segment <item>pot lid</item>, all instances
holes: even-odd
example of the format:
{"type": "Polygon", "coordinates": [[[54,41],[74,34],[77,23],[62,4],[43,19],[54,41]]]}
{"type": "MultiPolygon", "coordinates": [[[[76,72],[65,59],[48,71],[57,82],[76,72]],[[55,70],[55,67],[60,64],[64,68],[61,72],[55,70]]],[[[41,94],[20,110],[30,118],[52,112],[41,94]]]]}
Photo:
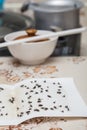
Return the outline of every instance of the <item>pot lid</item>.
{"type": "Polygon", "coordinates": [[[83,7],[83,3],[81,1],[77,0],[44,0],[41,2],[34,2],[30,4],[30,7],[34,10],[46,12],[63,12],[72,10],[79,9],[83,7]]]}

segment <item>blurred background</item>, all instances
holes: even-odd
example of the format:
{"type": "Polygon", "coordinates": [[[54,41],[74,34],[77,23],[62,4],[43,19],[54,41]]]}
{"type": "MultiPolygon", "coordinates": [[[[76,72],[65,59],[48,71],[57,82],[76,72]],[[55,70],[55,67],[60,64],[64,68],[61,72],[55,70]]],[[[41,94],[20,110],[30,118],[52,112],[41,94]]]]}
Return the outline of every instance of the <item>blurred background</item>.
{"type": "MultiPolygon", "coordinates": [[[[22,14],[26,16],[33,17],[33,13],[32,10],[27,10],[26,12],[22,13],[20,10],[23,4],[27,3],[29,0],[0,0],[0,10],[9,10],[13,12],[16,12],[22,14]]],[[[85,6],[81,9],[80,14],[80,22],[81,26],[87,26],[87,0],[81,0],[84,4],[85,6]]],[[[81,45],[80,55],[85,56],[87,56],[87,32],[86,32],[82,34],[81,45]]]]}

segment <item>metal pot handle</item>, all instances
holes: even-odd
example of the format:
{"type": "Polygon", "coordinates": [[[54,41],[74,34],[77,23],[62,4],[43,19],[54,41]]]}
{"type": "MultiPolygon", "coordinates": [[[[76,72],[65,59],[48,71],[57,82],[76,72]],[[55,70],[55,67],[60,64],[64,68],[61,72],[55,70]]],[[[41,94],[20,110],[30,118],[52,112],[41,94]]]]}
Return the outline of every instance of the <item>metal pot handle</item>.
{"type": "Polygon", "coordinates": [[[31,2],[30,0],[27,0],[22,6],[20,10],[22,12],[23,12],[27,11],[31,2]]]}
{"type": "Polygon", "coordinates": [[[48,28],[52,31],[55,32],[63,31],[62,30],[62,28],[58,26],[52,25],[48,28]]]}
{"type": "Polygon", "coordinates": [[[21,12],[24,12],[28,10],[31,5],[37,5],[37,2],[31,1],[32,0],[27,0],[23,5],[21,8],[21,12]]]}

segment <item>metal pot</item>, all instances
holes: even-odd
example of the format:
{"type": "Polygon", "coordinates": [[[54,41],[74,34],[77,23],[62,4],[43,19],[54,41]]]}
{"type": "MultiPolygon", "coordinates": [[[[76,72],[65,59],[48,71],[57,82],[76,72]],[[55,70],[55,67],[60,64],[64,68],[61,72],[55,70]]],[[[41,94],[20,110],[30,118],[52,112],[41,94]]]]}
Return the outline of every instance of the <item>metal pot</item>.
{"type": "MultiPolygon", "coordinates": [[[[80,10],[83,6],[83,3],[77,0],[44,0],[46,1],[39,2],[35,2],[31,3],[33,2],[27,3],[29,4],[24,7],[28,8],[28,7],[34,11],[34,13],[36,24],[36,28],[39,29],[45,29],[49,30],[54,26],[59,27],[63,29],[69,29],[76,28],[80,26],[79,14],[80,10]]],[[[24,8],[23,6],[22,10],[22,12],[24,8]]]]}

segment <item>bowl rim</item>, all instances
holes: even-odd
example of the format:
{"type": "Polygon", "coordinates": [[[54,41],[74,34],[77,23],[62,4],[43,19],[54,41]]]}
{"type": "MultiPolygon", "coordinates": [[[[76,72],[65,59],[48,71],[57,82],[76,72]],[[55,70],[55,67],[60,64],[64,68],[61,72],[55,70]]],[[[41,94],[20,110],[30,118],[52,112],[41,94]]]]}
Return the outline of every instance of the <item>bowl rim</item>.
{"type": "MultiPolygon", "coordinates": [[[[46,44],[57,39],[58,39],[58,36],[49,38],[49,40],[46,41],[41,41],[41,42],[31,42],[28,44],[28,42],[24,42],[22,44],[16,44],[15,47],[16,45],[38,45],[38,44],[46,44]]],[[[6,35],[5,35],[4,39],[7,42],[11,41],[11,40],[8,40],[8,38],[10,35],[14,35],[15,34],[17,35],[19,33],[21,34],[15,37],[15,38],[19,36],[24,35],[26,34],[25,30],[22,30],[22,31],[16,31],[16,32],[13,32],[6,35]],[[23,33],[23,34],[22,34],[23,33]]],[[[48,32],[48,33],[56,33],[48,30],[37,30],[37,34],[39,34],[41,32],[45,33],[45,32],[48,32]]],[[[12,38],[12,40],[15,40],[12,38]]],[[[13,45],[14,46],[14,45],[13,45]]]]}

